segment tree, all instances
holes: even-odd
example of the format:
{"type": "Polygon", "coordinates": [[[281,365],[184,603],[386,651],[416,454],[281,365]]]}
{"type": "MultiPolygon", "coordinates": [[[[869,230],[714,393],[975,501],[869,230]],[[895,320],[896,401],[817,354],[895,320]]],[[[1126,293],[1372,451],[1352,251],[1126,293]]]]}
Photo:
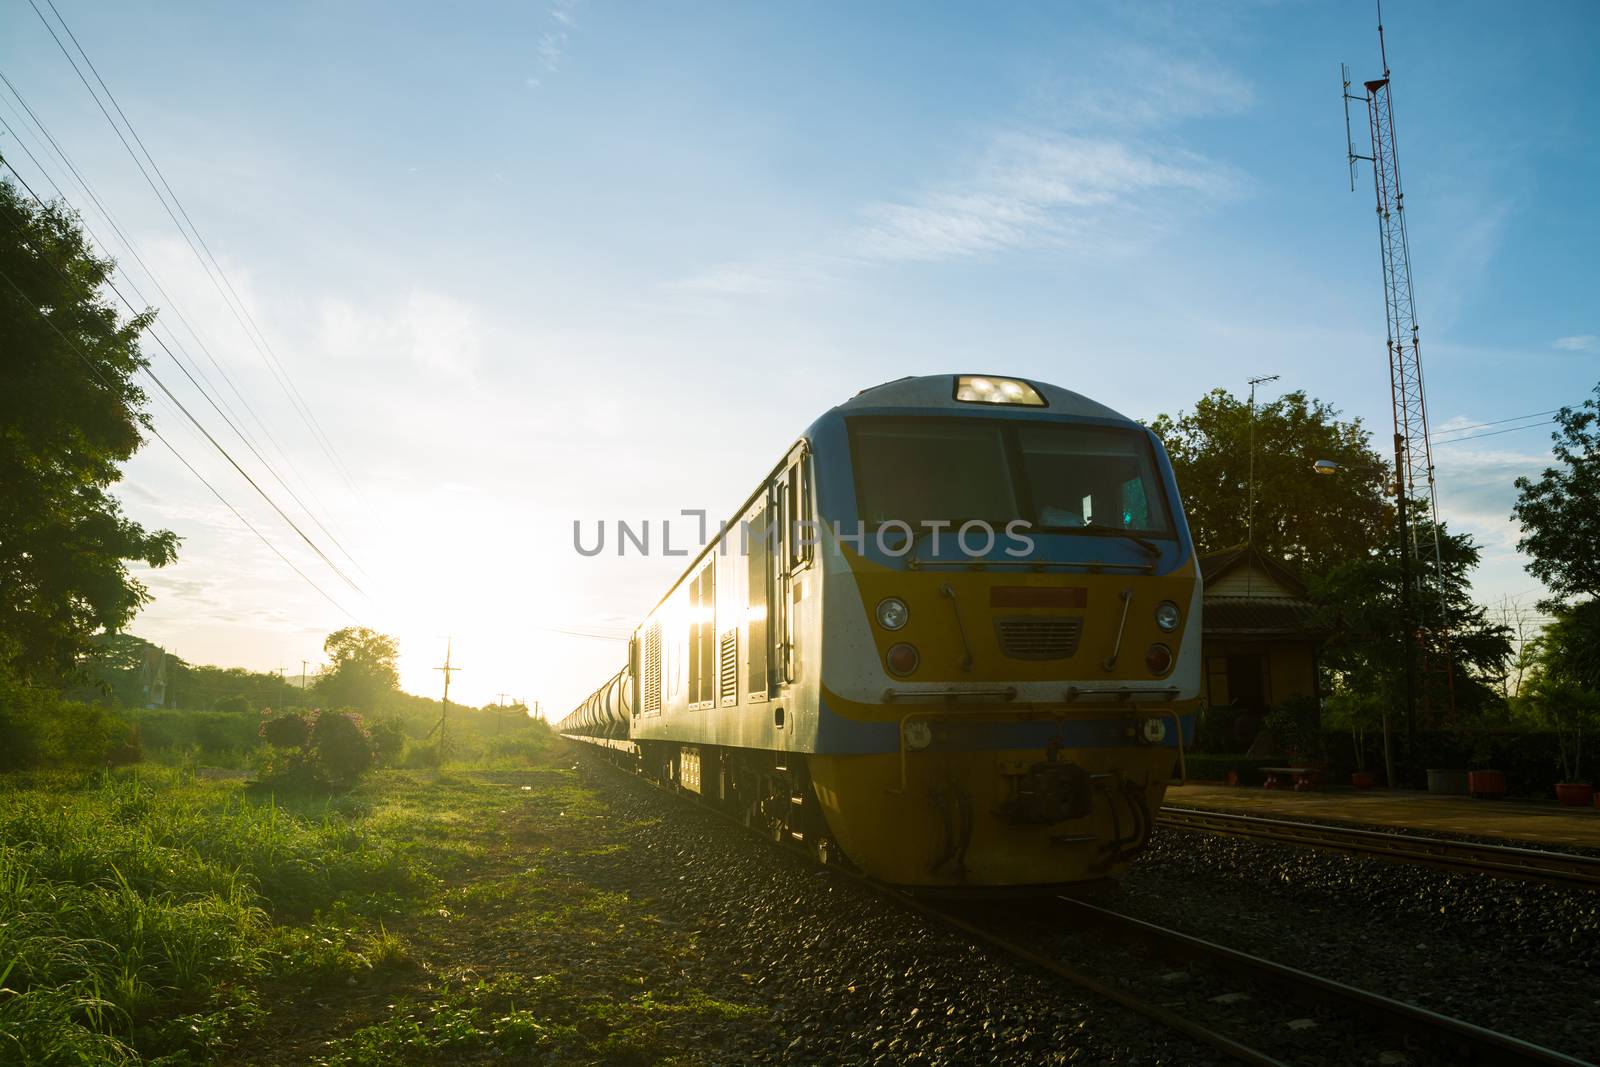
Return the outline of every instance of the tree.
{"type": "Polygon", "coordinates": [[[1525,715],[1556,732],[1564,782],[1581,782],[1584,737],[1600,731],[1600,600],[1590,600],[1562,610],[1534,643],[1535,664],[1518,707],[1525,715]]]}
{"type": "MultiPolygon", "coordinates": [[[[1257,405],[1254,418],[1255,484],[1254,544],[1258,549],[1290,562],[1307,578],[1323,575],[1341,561],[1369,556],[1393,534],[1394,514],[1386,495],[1393,478],[1385,458],[1370,447],[1370,435],[1359,420],[1340,421],[1337,410],[1298,391],[1257,405]],[[1334,477],[1316,476],[1312,466],[1319,459],[1333,460],[1340,468],[1334,477]]],[[[1200,399],[1192,412],[1158,416],[1151,424],[1171,457],[1192,534],[1201,551],[1213,551],[1246,542],[1251,450],[1251,416],[1248,402],[1217,388],[1200,399]]]]}
{"type": "Polygon", "coordinates": [[[179,539],[169,531],[150,532],[126,517],[108,490],[120,477],[120,468],[143,443],[146,398],[133,377],[147,364],[138,346],[139,333],[154,319],[150,310],[122,322],[101,291],[113,269],[112,261],[96,258],[72,214],[59,205],[31,206],[9,182],[0,181],[0,333],[4,346],[6,383],[0,394],[0,568],[0,668],[29,681],[58,681],[70,672],[97,632],[119,630],[149,599],[148,589],[129,574],[127,563],[136,559],[156,568],[174,561],[179,539]]]}
{"type": "Polygon", "coordinates": [[[353,707],[368,711],[375,710],[398,690],[398,646],[395,638],[364,627],[349,627],[331,633],[323,645],[330,663],[317,680],[317,694],[325,704],[353,707]]]}
{"type": "MultiPolygon", "coordinates": [[[[1440,525],[1441,582],[1430,552],[1421,561],[1415,611],[1423,622],[1422,651],[1435,664],[1450,658],[1457,710],[1474,716],[1497,704],[1507,662],[1512,653],[1510,628],[1490,617],[1488,609],[1471,600],[1470,579],[1481,555],[1470,534],[1453,534],[1440,525]]],[[[1405,646],[1397,603],[1401,579],[1398,538],[1391,536],[1376,556],[1343,562],[1312,585],[1312,595],[1320,604],[1334,635],[1324,649],[1323,664],[1338,676],[1382,697],[1391,709],[1403,705],[1405,646]]],[[[1442,673],[1419,674],[1418,689],[1434,710],[1449,707],[1442,673]]],[[[1417,531],[1419,543],[1432,545],[1432,527],[1425,523],[1417,531]]]]}
{"type": "Polygon", "coordinates": [[[1514,484],[1520,493],[1512,516],[1520,523],[1523,535],[1516,546],[1531,557],[1526,569],[1546,585],[1555,596],[1545,607],[1572,597],[1600,597],[1600,568],[1594,564],[1600,557],[1600,385],[1595,386],[1594,395],[1577,407],[1561,407],[1555,418],[1559,428],[1552,436],[1554,454],[1562,466],[1546,468],[1537,482],[1521,476],[1514,484]]]}
{"type": "MultiPolygon", "coordinates": [[[[1398,605],[1402,574],[1399,537],[1392,535],[1375,556],[1347,561],[1311,585],[1333,636],[1323,650],[1322,664],[1332,677],[1334,694],[1349,693],[1349,700],[1372,698],[1378,702],[1387,783],[1399,785],[1391,728],[1398,712],[1406,708],[1406,656],[1411,655],[1420,705],[1439,726],[1452,703],[1448,686],[1453,685],[1456,714],[1480,718],[1488,708],[1499,706],[1507,659],[1511,656],[1510,628],[1489,618],[1488,610],[1470,600],[1470,574],[1479,562],[1479,550],[1469,534],[1454,535],[1441,525],[1439,539],[1441,570],[1430,557],[1419,561],[1414,616],[1427,623],[1418,630],[1415,643],[1407,639],[1398,605]],[[1442,666],[1449,660],[1450,679],[1441,671],[1422,672],[1423,661],[1442,666]]],[[[1417,532],[1419,543],[1432,545],[1432,525],[1425,523],[1417,532]]],[[[1417,753],[1409,752],[1405,762],[1414,760],[1417,753]]]]}
{"type": "Polygon", "coordinates": [[[1525,680],[1537,662],[1537,638],[1540,628],[1534,611],[1523,603],[1520,598],[1503,597],[1501,604],[1493,616],[1506,629],[1513,646],[1513,654],[1509,660],[1501,689],[1508,701],[1521,696],[1525,680]]]}

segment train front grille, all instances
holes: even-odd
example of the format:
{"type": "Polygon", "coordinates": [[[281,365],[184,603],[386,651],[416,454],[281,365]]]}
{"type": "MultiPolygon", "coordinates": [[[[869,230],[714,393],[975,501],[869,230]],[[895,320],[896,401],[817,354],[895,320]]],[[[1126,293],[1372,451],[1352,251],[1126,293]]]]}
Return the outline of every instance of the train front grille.
{"type": "Polygon", "coordinates": [[[994,619],[1000,649],[1008,658],[1028,660],[1068,659],[1076,653],[1083,628],[1083,618],[1079,616],[1017,616],[994,619]]]}

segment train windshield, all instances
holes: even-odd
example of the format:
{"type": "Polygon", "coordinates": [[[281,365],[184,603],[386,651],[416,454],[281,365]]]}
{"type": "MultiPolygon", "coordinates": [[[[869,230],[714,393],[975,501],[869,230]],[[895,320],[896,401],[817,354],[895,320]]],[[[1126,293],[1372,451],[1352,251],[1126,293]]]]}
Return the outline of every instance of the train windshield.
{"type": "Polygon", "coordinates": [[[849,420],[859,515],[869,528],[897,520],[919,530],[925,523],[984,521],[1000,526],[1017,518],[1045,531],[1094,533],[1097,528],[1150,536],[1173,536],[1172,522],[1150,444],[1142,432],[1122,428],[980,418],[864,417],[849,420]]]}

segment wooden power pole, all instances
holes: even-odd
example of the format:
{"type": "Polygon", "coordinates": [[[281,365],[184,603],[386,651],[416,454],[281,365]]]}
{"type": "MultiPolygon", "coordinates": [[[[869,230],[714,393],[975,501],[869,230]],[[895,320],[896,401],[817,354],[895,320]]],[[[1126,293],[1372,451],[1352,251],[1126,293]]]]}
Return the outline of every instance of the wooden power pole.
{"type": "Polygon", "coordinates": [[[448,692],[452,673],[463,669],[452,665],[452,639],[447,637],[447,653],[445,663],[441,666],[433,668],[444,673],[444,682],[441,717],[438,728],[439,736],[436,764],[441,769],[445,754],[448,708],[448,692]]]}

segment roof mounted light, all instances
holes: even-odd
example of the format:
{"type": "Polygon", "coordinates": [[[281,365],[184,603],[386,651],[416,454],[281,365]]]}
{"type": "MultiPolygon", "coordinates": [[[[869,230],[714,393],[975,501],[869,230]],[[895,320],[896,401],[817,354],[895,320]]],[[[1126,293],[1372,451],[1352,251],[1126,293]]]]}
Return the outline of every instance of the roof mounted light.
{"type": "Polygon", "coordinates": [[[954,399],[964,402],[1030,406],[1046,406],[1046,402],[1033,386],[1021,380],[979,375],[962,375],[957,378],[954,399]]]}

